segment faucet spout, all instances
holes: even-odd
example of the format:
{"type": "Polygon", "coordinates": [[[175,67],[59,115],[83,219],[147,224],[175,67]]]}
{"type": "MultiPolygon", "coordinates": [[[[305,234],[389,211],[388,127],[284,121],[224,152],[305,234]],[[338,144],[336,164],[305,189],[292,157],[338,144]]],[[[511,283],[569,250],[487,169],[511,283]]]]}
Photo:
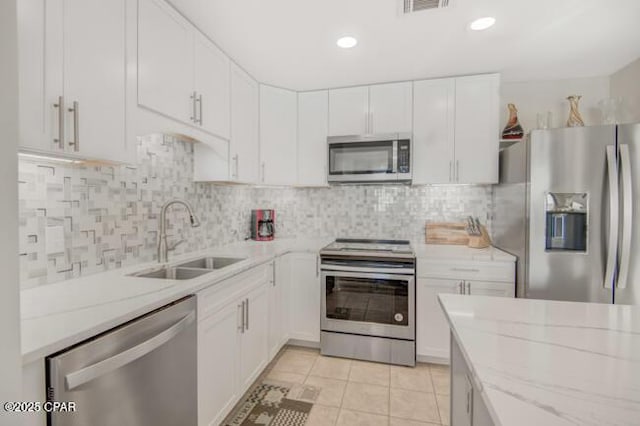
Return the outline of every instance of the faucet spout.
{"type": "Polygon", "coordinates": [[[186,200],[174,199],[166,202],[161,208],[158,241],[158,263],[164,263],[168,261],[168,251],[172,249],[168,246],[166,231],[166,214],[169,207],[175,204],[183,205],[186,208],[189,215],[190,222],[192,227],[196,227],[200,226],[200,222],[198,218],[195,214],[191,205],[186,200]]]}

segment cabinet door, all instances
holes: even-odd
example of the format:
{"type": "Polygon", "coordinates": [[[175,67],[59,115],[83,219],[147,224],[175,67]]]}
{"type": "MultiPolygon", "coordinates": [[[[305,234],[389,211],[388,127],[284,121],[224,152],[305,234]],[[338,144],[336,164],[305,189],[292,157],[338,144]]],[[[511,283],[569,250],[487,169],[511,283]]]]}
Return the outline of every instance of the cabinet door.
{"type": "Polygon", "coordinates": [[[385,133],[408,132],[412,131],[412,82],[400,82],[402,83],[383,84],[370,86],[369,91],[369,132],[376,134],[385,133]]]}
{"type": "Polygon", "coordinates": [[[273,264],[273,278],[269,287],[269,360],[274,357],[286,342],[288,338],[287,312],[289,304],[287,298],[290,275],[290,263],[288,254],[277,258],[273,264]]]}
{"type": "Polygon", "coordinates": [[[295,92],[270,86],[260,85],[260,135],[261,181],[266,184],[283,185],[295,185],[297,178],[296,130],[297,126],[297,96],[295,92]]]}
{"type": "Polygon", "coordinates": [[[329,136],[352,135],[360,135],[370,133],[369,128],[369,91],[368,86],[359,86],[357,87],[329,90],[329,136]]]}
{"type": "Polygon", "coordinates": [[[66,140],[59,140],[59,114],[65,114],[64,109],[57,108],[58,98],[63,96],[63,13],[62,0],[23,0],[16,2],[17,10],[19,89],[20,147],[48,151],[62,151],[66,140]]]}
{"type": "Polygon", "coordinates": [[[322,186],[327,185],[327,159],[328,155],[327,148],[328,116],[328,91],[318,91],[298,93],[298,184],[306,186],[322,186]]]}
{"type": "Polygon", "coordinates": [[[499,125],[498,119],[499,97],[499,78],[497,74],[456,78],[455,101],[455,144],[456,174],[458,183],[473,184],[498,183],[499,125]]]}
{"type": "Polygon", "coordinates": [[[220,137],[228,139],[230,131],[230,61],[226,55],[200,33],[194,32],[194,89],[197,94],[197,122],[203,129],[220,137]]]}
{"type": "Polygon", "coordinates": [[[320,304],[321,292],[319,268],[319,256],[312,254],[297,253],[291,255],[291,278],[289,291],[290,297],[290,337],[294,339],[302,340],[310,342],[320,342],[320,304]]]}
{"type": "Polygon", "coordinates": [[[480,295],[500,297],[515,297],[515,283],[496,282],[480,281],[467,281],[466,284],[467,294],[476,295],[480,295]]]}
{"type": "Polygon", "coordinates": [[[421,278],[417,279],[416,300],[416,337],[417,355],[435,358],[444,361],[449,359],[450,344],[449,335],[450,335],[449,326],[438,300],[438,294],[460,294],[460,285],[462,280],[421,278]]]}
{"type": "Polygon", "coordinates": [[[435,80],[414,81],[413,100],[413,184],[440,184],[453,182],[455,118],[455,79],[439,79],[435,80]]]}
{"type": "Polygon", "coordinates": [[[268,299],[267,284],[266,280],[263,284],[251,291],[245,298],[246,302],[245,307],[245,330],[241,335],[240,378],[241,392],[245,392],[266,366],[268,361],[268,299]]]}
{"type": "Polygon", "coordinates": [[[259,172],[259,84],[241,69],[232,64],[231,69],[231,135],[230,154],[231,180],[248,183],[259,183],[259,172]]]}
{"type": "Polygon", "coordinates": [[[139,0],[138,9],[138,100],[139,104],[172,118],[190,124],[194,124],[195,102],[191,97],[194,91],[193,54],[193,30],[189,23],[162,0],[139,0]]]}
{"type": "Polygon", "coordinates": [[[198,323],[198,424],[201,426],[216,425],[220,423],[233,407],[238,396],[238,385],[237,381],[238,367],[238,355],[240,351],[239,329],[241,324],[240,311],[237,300],[232,302],[219,311],[198,323]]]}
{"type": "Polygon", "coordinates": [[[126,0],[103,1],[99,0],[64,0],[64,88],[67,110],[66,146],[68,151],[75,151],[90,157],[120,161],[128,160],[125,123],[126,57],[126,45],[125,16],[126,0]]]}

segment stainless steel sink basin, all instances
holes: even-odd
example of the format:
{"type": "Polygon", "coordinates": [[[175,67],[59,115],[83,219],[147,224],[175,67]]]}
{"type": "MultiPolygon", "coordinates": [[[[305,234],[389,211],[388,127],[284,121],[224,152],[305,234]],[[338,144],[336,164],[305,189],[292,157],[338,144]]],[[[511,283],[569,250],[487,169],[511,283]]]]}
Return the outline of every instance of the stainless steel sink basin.
{"type": "Polygon", "coordinates": [[[151,278],[178,280],[187,280],[212,272],[208,269],[203,269],[179,267],[163,267],[155,269],[143,271],[137,273],[131,274],[131,276],[151,278]]]}
{"type": "Polygon", "coordinates": [[[212,270],[220,269],[231,265],[246,259],[242,258],[220,257],[206,257],[179,264],[178,267],[181,268],[198,268],[212,270]]]}

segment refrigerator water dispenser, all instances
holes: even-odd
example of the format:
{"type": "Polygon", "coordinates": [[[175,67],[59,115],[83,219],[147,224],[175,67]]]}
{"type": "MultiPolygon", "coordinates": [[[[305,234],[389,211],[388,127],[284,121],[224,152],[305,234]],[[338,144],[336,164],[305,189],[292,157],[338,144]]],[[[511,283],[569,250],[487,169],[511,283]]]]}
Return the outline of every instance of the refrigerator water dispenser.
{"type": "Polygon", "coordinates": [[[588,196],[586,193],[552,193],[550,192],[546,194],[546,251],[562,251],[587,252],[587,230],[588,218],[587,214],[588,196]]]}

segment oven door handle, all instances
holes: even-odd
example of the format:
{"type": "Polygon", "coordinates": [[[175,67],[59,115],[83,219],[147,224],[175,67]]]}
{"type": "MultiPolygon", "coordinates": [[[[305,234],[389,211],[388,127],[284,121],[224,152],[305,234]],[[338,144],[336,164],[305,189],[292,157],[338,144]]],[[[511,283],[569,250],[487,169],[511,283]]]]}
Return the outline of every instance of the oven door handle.
{"type": "Polygon", "coordinates": [[[321,264],[321,271],[339,271],[350,272],[363,273],[386,274],[411,275],[415,274],[415,268],[375,268],[359,267],[347,266],[331,265],[321,264]]]}
{"type": "Polygon", "coordinates": [[[412,284],[415,279],[415,275],[411,274],[392,274],[381,272],[377,272],[373,273],[369,272],[341,271],[332,271],[322,270],[322,282],[325,283],[327,277],[335,277],[358,278],[381,279],[386,279],[398,281],[408,281],[410,287],[412,284]]]}

